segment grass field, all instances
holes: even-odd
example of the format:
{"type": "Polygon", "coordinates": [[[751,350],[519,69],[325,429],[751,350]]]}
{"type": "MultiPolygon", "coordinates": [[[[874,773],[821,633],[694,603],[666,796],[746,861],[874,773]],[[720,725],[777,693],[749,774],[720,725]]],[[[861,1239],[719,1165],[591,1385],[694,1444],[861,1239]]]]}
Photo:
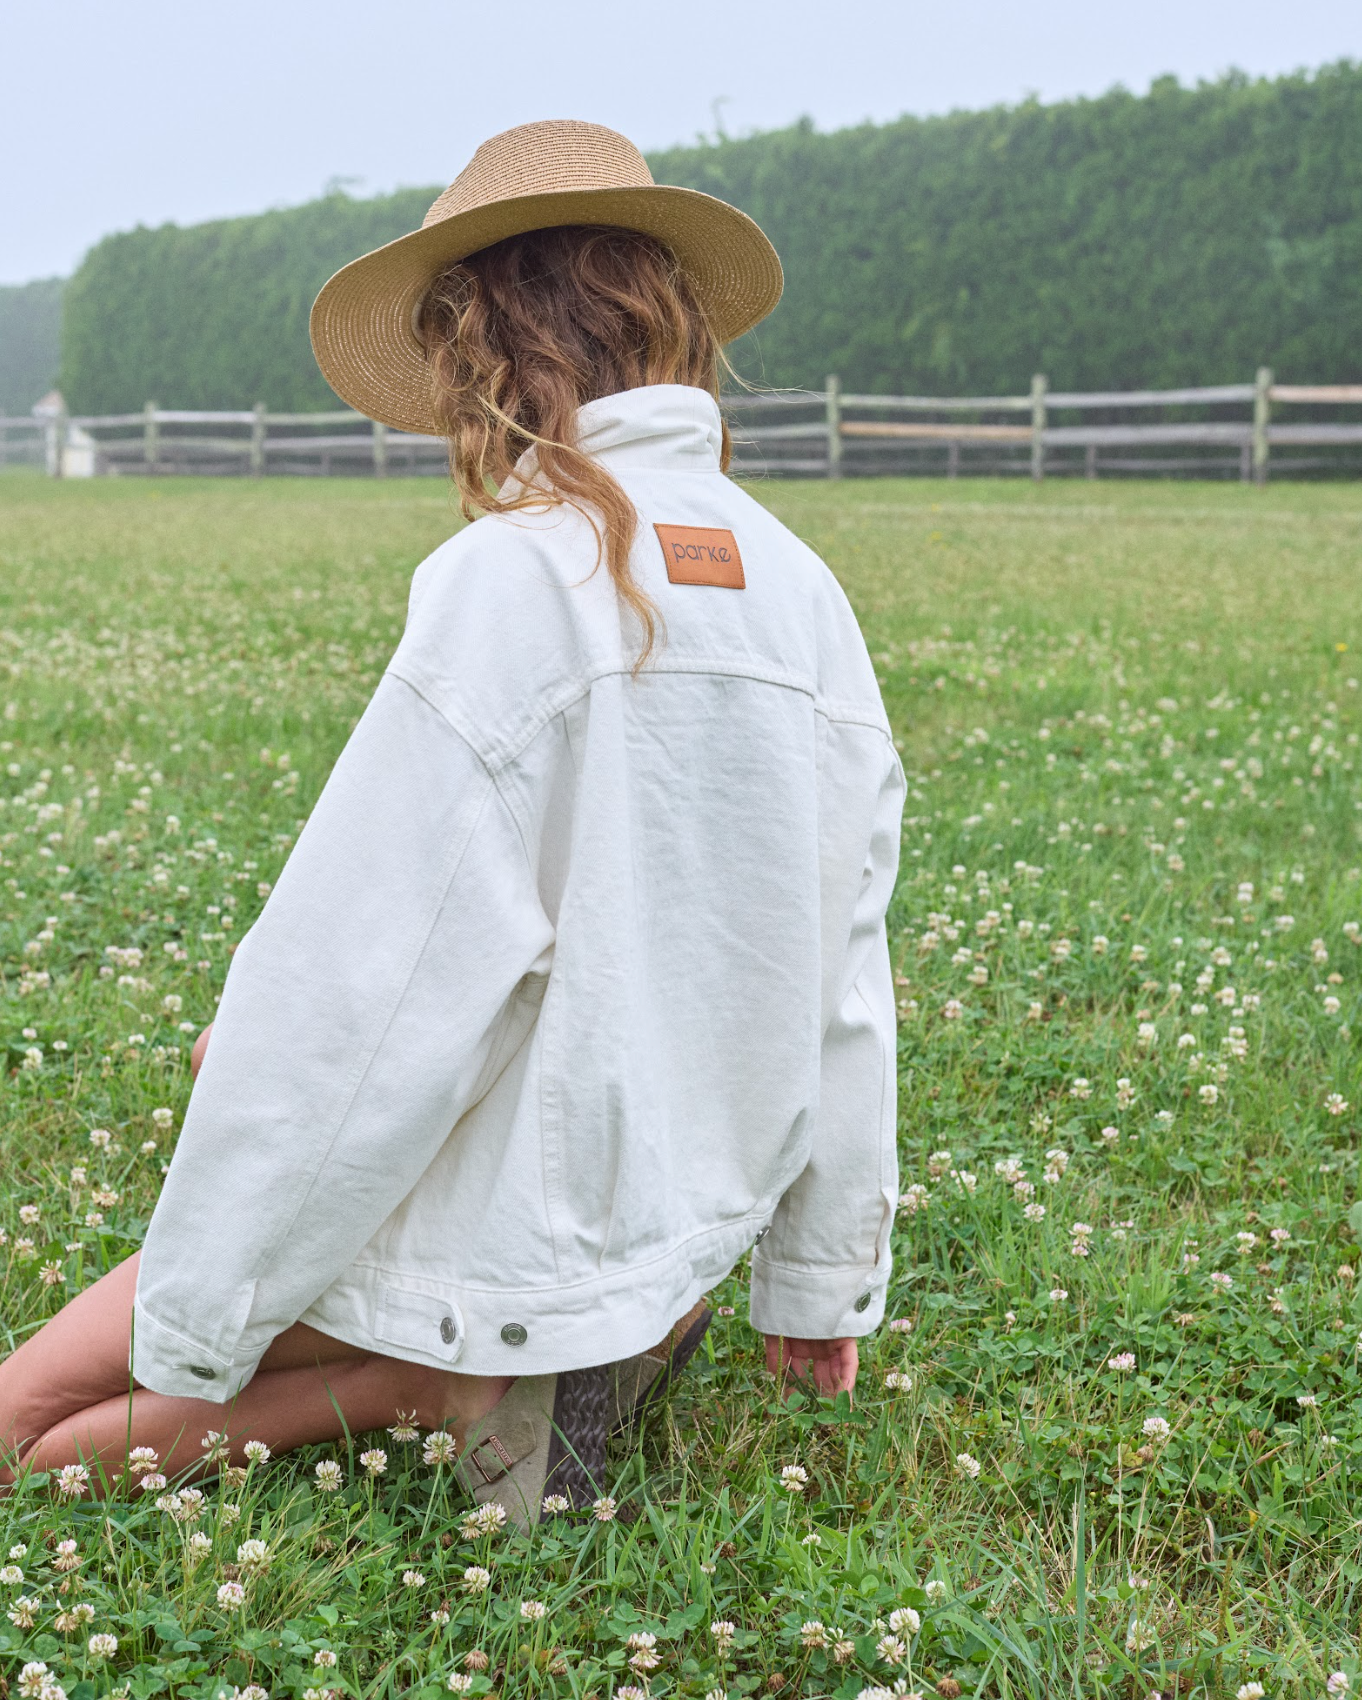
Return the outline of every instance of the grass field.
{"type": "MultiPolygon", "coordinates": [[[[532,1538],[466,1533],[458,1495],[417,1444],[381,1435],[387,1470],[366,1477],[356,1444],[272,1462],[194,1494],[66,1499],[39,1477],[0,1503],[0,1665],[11,1696],[397,1694],[665,1694],[1220,1695],[1323,1696],[1332,1672],[1362,1682],[1362,1531],[1352,1493],[1362,1461],[1357,1163],[1362,797],[1358,784],[1362,492],[1352,488],[888,482],[765,487],[759,496],[829,559],[862,616],[911,779],[902,873],[890,930],[899,971],[902,1191],[888,1329],[867,1345],[856,1409],[778,1404],[746,1322],[741,1266],[722,1290],[710,1349],[639,1440],[612,1455],[614,1520],[546,1523],[532,1538]],[[323,1492],[314,1465],[334,1456],[343,1485],[323,1492]]],[[[411,568],[455,523],[433,482],[107,483],[0,478],[0,1165],[0,1350],[139,1243],[188,1095],[187,1046],[398,635],[411,568]]]]}

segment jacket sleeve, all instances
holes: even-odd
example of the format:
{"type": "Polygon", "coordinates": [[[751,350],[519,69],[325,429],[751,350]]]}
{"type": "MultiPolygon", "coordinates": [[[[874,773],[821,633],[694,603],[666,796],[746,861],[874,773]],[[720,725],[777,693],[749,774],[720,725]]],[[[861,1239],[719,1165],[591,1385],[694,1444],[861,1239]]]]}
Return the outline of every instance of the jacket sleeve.
{"type": "Polygon", "coordinates": [[[343,1272],[423,1173],[459,1118],[493,1084],[516,986],[528,972],[545,972],[553,940],[520,833],[488,769],[461,736],[412,686],[391,673],[384,678],[337,764],[264,910],[233,958],[208,1052],[145,1243],[134,1305],[133,1372],[139,1383],[163,1393],[226,1401],[251,1378],[266,1347],[343,1272]]]}
{"type": "Polygon", "coordinates": [[[901,768],[891,748],[872,807],[869,831],[859,839],[865,855],[852,901],[849,931],[840,929],[846,948],[835,957],[836,973],[822,1040],[819,1101],[807,1164],[783,1195],[772,1220],[753,1252],[750,1305],[751,1324],[762,1333],[819,1339],[864,1335],[883,1319],[891,1263],[890,1236],[897,1199],[897,1026],[885,915],[897,873],[904,785],[901,768]]]}

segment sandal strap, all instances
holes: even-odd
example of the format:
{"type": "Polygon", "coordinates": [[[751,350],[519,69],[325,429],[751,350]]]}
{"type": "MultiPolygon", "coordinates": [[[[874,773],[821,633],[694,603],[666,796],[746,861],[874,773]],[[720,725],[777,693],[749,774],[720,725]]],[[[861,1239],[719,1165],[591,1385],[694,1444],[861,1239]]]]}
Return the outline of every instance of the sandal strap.
{"type": "Polygon", "coordinates": [[[535,1425],[523,1416],[502,1424],[495,1431],[479,1434],[463,1451],[458,1462],[468,1488],[489,1485],[499,1480],[533,1451],[536,1443],[535,1425]]]}

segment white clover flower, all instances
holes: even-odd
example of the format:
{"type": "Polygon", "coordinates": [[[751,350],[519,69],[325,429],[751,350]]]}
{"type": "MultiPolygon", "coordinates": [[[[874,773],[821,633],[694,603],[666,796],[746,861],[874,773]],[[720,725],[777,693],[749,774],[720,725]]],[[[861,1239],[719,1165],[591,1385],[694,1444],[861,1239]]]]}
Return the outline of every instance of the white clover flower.
{"type": "Polygon", "coordinates": [[[1211,1107],[1217,1103],[1219,1096],[1219,1089],[1214,1083],[1207,1083],[1198,1088],[1198,1097],[1201,1103],[1211,1107]]]}
{"type": "Polygon", "coordinates": [[[615,1498],[609,1495],[600,1497],[593,1501],[592,1508],[592,1517],[599,1522],[609,1522],[615,1520],[618,1508],[615,1498]]]}
{"type": "Polygon", "coordinates": [[[1151,1626],[1137,1618],[1132,1618],[1125,1642],[1127,1652],[1138,1653],[1148,1648],[1155,1641],[1155,1633],[1151,1626]]]}
{"type": "Polygon", "coordinates": [[[1290,1231],[1282,1226],[1271,1229],[1269,1237],[1276,1245],[1281,1245],[1290,1240],[1291,1236],[1290,1231]]]}
{"type": "Polygon", "coordinates": [[[1265,1700],[1265,1687],[1259,1682],[1249,1682],[1239,1686],[1236,1692],[1236,1700],[1265,1700]]]}
{"type": "Polygon", "coordinates": [[[981,1472],[982,1467],[980,1461],[967,1452],[962,1452],[956,1455],[955,1461],[957,1472],[971,1479],[977,1479],[981,1472]]]}
{"type": "Polygon", "coordinates": [[[1030,1202],[1024,1206],[1023,1213],[1025,1220],[1032,1223],[1038,1223],[1044,1220],[1046,1215],[1046,1206],[1036,1202],[1030,1202]]]}
{"type": "Polygon", "coordinates": [[[932,1578],[925,1583],[924,1591],[929,1602],[935,1602],[945,1597],[948,1591],[946,1582],[938,1578],[932,1578]]]}
{"type": "Polygon", "coordinates": [[[543,1602],[533,1599],[527,1599],[521,1601],[519,1610],[521,1619],[529,1621],[542,1621],[547,1615],[547,1607],[543,1602]]]}
{"type": "Polygon", "coordinates": [[[18,1679],[19,1692],[27,1700],[36,1700],[49,1676],[49,1667],[43,1661],[30,1661],[21,1668],[18,1679]]]}
{"type": "Polygon", "coordinates": [[[87,1493],[90,1479],[88,1470],[84,1465],[77,1463],[63,1466],[57,1476],[56,1489],[59,1495],[65,1498],[75,1498],[87,1493]]]}
{"type": "Polygon", "coordinates": [[[907,1656],[907,1647],[901,1639],[891,1636],[884,1636],[877,1643],[876,1654],[879,1659],[891,1665],[901,1663],[907,1656]]]}
{"type": "Polygon", "coordinates": [[[416,1424],[416,1413],[405,1414],[399,1410],[396,1414],[397,1422],[389,1428],[388,1432],[397,1442],[413,1442],[419,1437],[419,1430],[416,1424]]]}
{"type": "Polygon", "coordinates": [[[388,1463],[387,1453],[380,1449],[372,1448],[367,1450],[360,1455],[359,1462],[368,1476],[375,1477],[382,1474],[386,1471],[388,1463]]]}
{"type": "Polygon", "coordinates": [[[1146,1437],[1158,1442],[1166,1441],[1171,1433],[1171,1427],[1166,1418],[1156,1415],[1145,1419],[1142,1425],[1142,1431],[1146,1437]]]}
{"type": "Polygon", "coordinates": [[[891,1612],[889,1619],[889,1627],[895,1635],[905,1634],[913,1636],[919,1633],[921,1622],[918,1612],[910,1607],[900,1607],[891,1612]]]}
{"type": "Polygon", "coordinates": [[[24,1577],[24,1571],[17,1565],[9,1564],[0,1568],[0,1584],[7,1586],[17,1586],[22,1584],[24,1577]]]}
{"type": "Polygon", "coordinates": [[[807,1471],[802,1465],[796,1463],[783,1466],[780,1473],[780,1486],[788,1492],[796,1494],[802,1493],[808,1484],[809,1479],[807,1471]]]}
{"type": "Polygon", "coordinates": [[[550,1494],[543,1499],[542,1506],[543,1515],[554,1515],[566,1513],[571,1509],[571,1503],[565,1495],[559,1494],[550,1494]]]}
{"type": "Polygon", "coordinates": [[[243,1451],[248,1463],[263,1465],[271,1456],[271,1450],[266,1442],[256,1439],[246,1442],[243,1451]]]}
{"type": "Polygon", "coordinates": [[[736,1633],[736,1625],[728,1620],[714,1620],[710,1626],[710,1633],[716,1643],[721,1654],[727,1651],[731,1646],[736,1633]]]}
{"type": "Polygon", "coordinates": [[[426,1464],[436,1466],[452,1464],[457,1456],[457,1444],[453,1435],[443,1430],[434,1430],[427,1435],[423,1448],[423,1459],[426,1464]]]}
{"type": "Polygon", "coordinates": [[[800,1634],[801,1644],[807,1649],[822,1649],[828,1645],[828,1634],[824,1624],[817,1620],[809,1620],[802,1624],[800,1634]]]}
{"type": "Polygon", "coordinates": [[[1211,1284],[1223,1292],[1230,1292],[1233,1287],[1233,1279],[1226,1273],[1216,1271],[1212,1273],[1210,1277],[1211,1284]]]}
{"type": "Polygon", "coordinates": [[[1332,1116],[1339,1117],[1343,1115],[1349,1107],[1348,1101],[1343,1098],[1339,1093],[1335,1092],[1327,1095],[1324,1101],[1324,1109],[1332,1116]]]}
{"type": "Polygon", "coordinates": [[[1296,1396],[1296,1402],[1298,1406],[1304,1409],[1313,1409],[1318,1407],[1318,1400],[1316,1395],[1307,1393],[1296,1396]]]}
{"type": "Polygon", "coordinates": [[[116,1635],[106,1632],[99,1632],[89,1637],[87,1644],[89,1655],[93,1660],[100,1661],[113,1657],[117,1653],[118,1639],[116,1635]]]}
{"type": "Polygon", "coordinates": [[[323,1648],[314,1653],[313,1665],[319,1668],[335,1668],[338,1663],[338,1656],[333,1650],[323,1648]]]}
{"type": "Polygon", "coordinates": [[[329,1493],[337,1491],[342,1486],[342,1472],[340,1464],[334,1460],[323,1460],[316,1464],[314,1474],[318,1491],[329,1493]]]}
{"type": "Polygon", "coordinates": [[[447,1676],[445,1685],[448,1690],[457,1694],[465,1694],[471,1691],[474,1681],[473,1675],[454,1671],[447,1676]]]}
{"type": "Polygon", "coordinates": [[[466,1591],[473,1594],[485,1593],[490,1586],[492,1579],[490,1571],[482,1566],[474,1565],[466,1568],[463,1573],[462,1584],[466,1591]]]}
{"type": "Polygon", "coordinates": [[[32,1628],[40,1605],[37,1600],[20,1595],[6,1611],[10,1621],[20,1628],[32,1628]]]}
{"type": "Polygon", "coordinates": [[[237,1581],[229,1581],[220,1585],[216,1592],[217,1604],[224,1610],[230,1611],[237,1610],[244,1606],[246,1595],[244,1587],[237,1581]]]}
{"type": "Polygon", "coordinates": [[[1328,1678],[1326,1682],[1327,1693],[1331,1696],[1337,1696],[1347,1693],[1351,1686],[1350,1678],[1344,1671],[1335,1671],[1328,1678]]]}
{"type": "Polygon", "coordinates": [[[403,1586],[409,1589],[415,1589],[423,1587],[426,1582],[426,1577],[421,1571],[414,1569],[409,1569],[403,1572],[402,1580],[403,1586]]]}
{"type": "Polygon", "coordinates": [[[1135,1368],[1136,1361],[1134,1353],[1124,1352],[1113,1355],[1107,1359],[1107,1368],[1119,1372],[1126,1372],[1135,1368]]]}
{"type": "Polygon", "coordinates": [[[480,1535],[494,1535],[502,1528],[507,1527],[507,1510],[494,1499],[488,1499],[488,1503],[480,1505],[473,1515],[474,1526],[480,1535]]]}
{"type": "Polygon", "coordinates": [[[253,1538],[240,1543],[237,1548],[237,1562],[244,1569],[252,1571],[262,1571],[269,1567],[270,1557],[268,1545],[263,1539],[253,1538]]]}
{"type": "Polygon", "coordinates": [[[899,1208],[912,1216],[921,1209],[925,1209],[929,1202],[928,1188],[920,1183],[913,1183],[899,1198],[899,1208]]]}
{"type": "Polygon", "coordinates": [[[898,1391],[910,1391],[914,1384],[912,1378],[909,1374],[899,1371],[891,1371],[885,1375],[885,1385],[888,1389],[898,1391]]]}
{"type": "Polygon", "coordinates": [[[910,1318],[895,1318],[888,1323],[889,1332],[906,1334],[912,1332],[913,1324],[910,1318]]]}

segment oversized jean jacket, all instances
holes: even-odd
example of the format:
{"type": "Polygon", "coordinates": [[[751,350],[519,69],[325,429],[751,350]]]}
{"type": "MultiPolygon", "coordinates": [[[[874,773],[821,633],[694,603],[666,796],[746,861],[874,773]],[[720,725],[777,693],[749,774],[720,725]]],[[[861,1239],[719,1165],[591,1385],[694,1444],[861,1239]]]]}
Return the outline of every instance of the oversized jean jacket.
{"type": "Polygon", "coordinates": [[[545,1373],[609,1362],[652,1345],[751,1248],[750,1321],[762,1331],[823,1338],[868,1333],[883,1317],[896,1189],[895,1013],[884,917],[896,870],[904,782],[869,657],[847,600],[822,560],[720,471],[718,407],[698,388],[657,385],[601,399],[580,410],[581,445],[621,480],[641,518],[632,567],[666,624],[661,650],[634,678],[640,628],[618,599],[589,525],[570,508],[479,519],[439,548],[416,570],[406,631],[260,915],[234,956],[202,1072],[144,1246],[134,1315],[133,1374],[149,1389],[225,1402],[251,1377],[271,1340],[297,1319],[364,1349],[475,1374],[545,1373]],[[654,522],[730,531],[742,558],[744,588],[671,582],[654,522]]]}

